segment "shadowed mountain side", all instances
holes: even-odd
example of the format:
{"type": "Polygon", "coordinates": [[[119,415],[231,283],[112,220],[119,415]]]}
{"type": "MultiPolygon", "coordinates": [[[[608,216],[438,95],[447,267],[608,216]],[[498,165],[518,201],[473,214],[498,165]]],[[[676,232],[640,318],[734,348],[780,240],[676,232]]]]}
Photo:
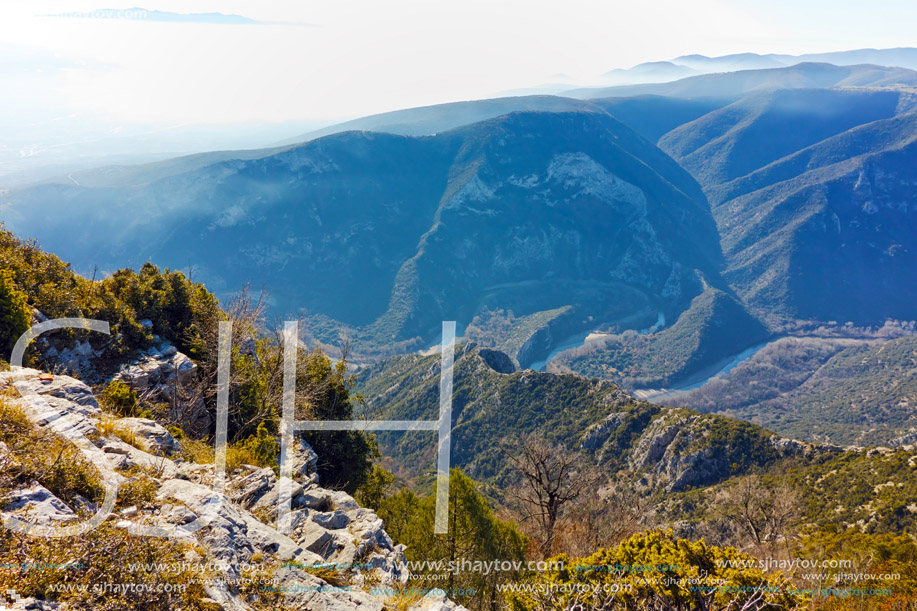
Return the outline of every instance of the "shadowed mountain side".
{"type": "Polygon", "coordinates": [[[917,164],[917,132],[902,142],[892,143],[889,148],[811,170],[795,178],[759,190],[719,205],[716,212],[728,261],[727,278],[746,300],[764,311],[795,317],[877,324],[887,318],[914,320],[917,290],[917,234],[914,223],[917,212],[914,171],[917,164]]]}
{"type": "Polygon", "coordinates": [[[860,125],[895,116],[903,100],[914,96],[894,91],[876,91],[792,89],[755,94],[674,129],[660,139],[659,145],[698,179],[705,189],[736,179],[806,147],[860,125]]]}
{"type": "Polygon", "coordinates": [[[130,188],[86,188],[73,185],[45,185],[6,194],[0,201],[8,227],[21,234],[37,236],[44,246],[71,259],[82,271],[150,261],[181,269],[193,262],[193,274],[224,295],[251,281],[268,288],[277,312],[305,310],[310,314],[310,330],[325,341],[335,341],[342,329],[364,347],[434,339],[441,319],[471,320],[482,303],[526,314],[571,305],[582,308],[584,317],[600,317],[617,305],[607,300],[617,287],[640,293],[653,306],[676,313],[701,290],[702,277],[716,284],[722,260],[714,221],[698,184],[661,150],[604,112],[516,113],[435,136],[411,137],[351,131],[261,158],[225,161],[130,188]]]}

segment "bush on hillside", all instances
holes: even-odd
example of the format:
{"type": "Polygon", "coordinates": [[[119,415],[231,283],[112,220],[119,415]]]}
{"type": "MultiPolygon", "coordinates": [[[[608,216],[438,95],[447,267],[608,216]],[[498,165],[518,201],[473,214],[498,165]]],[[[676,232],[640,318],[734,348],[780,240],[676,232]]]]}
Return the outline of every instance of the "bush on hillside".
{"type": "Polygon", "coordinates": [[[28,330],[31,317],[31,314],[25,294],[15,288],[10,271],[0,271],[0,351],[0,358],[9,358],[15,344],[21,335],[28,330]]]}

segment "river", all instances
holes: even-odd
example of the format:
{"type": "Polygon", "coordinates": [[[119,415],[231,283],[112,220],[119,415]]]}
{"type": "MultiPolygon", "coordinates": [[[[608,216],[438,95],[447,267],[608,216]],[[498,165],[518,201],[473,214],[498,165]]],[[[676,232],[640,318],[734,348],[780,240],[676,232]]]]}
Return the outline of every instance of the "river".
{"type": "MultiPolygon", "coordinates": [[[[634,390],[632,394],[637,398],[657,402],[673,398],[693,389],[699,388],[716,376],[727,373],[743,362],[752,357],[769,344],[778,341],[782,337],[777,337],[750,347],[737,354],[723,359],[706,367],[676,384],[666,388],[651,388],[634,390]]],[[[590,344],[612,336],[609,334],[592,331],[582,333],[566,338],[551,351],[544,360],[531,363],[528,368],[538,371],[544,371],[547,364],[557,357],[560,352],[570,349],[590,344]]],[[[648,328],[639,330],[638,333],[643,334],[657,331],[665,326],[665,317],[663,312],[659,312],[656,324],[648,328]]]]}
{"type": "MultiPolygon", "coordinates": [[[[548,354],[544,360],[532,362],[527,368],[537,371],[544,371],[548,363],[555,358],[561,352],[570,349],[590,344],[612,336],[611,334],[595,331],[584,332],[571,336],[565,339],[560,343],[548,354]]],[[[660,311],[657,316],[657,321],[653,326],[636,331],[641,335],[657,331],[665,327],[666,320],[664,312],[660,311]]]]}
{"type": "Polygon", "coordinates": [[[783,337],[772,339],[750,347],[737,354],[721,360],[690,376],[681,382],[668,388],[642,389],[635,390],[631,393],[634,397],[645,400],[652,400],[657,403],[665,400],[674,398],[693,389],[699,388],[715,377],[729,372],[737,366],[752,357],[765,347],[783,337]]]}

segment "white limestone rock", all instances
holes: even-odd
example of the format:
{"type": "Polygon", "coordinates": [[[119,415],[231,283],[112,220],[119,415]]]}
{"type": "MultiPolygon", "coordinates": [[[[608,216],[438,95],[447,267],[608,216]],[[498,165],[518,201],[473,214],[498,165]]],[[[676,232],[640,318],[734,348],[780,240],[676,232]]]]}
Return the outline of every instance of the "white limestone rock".
{"type": "Polygon", "coordinates": [[[5,504],[4,511],[11,513],[31,523],[44,526],[51,525],[58,525],[76,520],[78,517],[75,512],[62,501],[48,490],[34,481],[29,487],[16,490],[10,493],[4,498],[5,504]]]}
{"type": "Polygon", "coordinates": [[[140,392],[152,391],[156,395],[171,397],[174,392],[175,384],[182,385],[191,381],[196,374],[197,367],[190,358],[180,352],[167,341],[142,353],[138,359],[121,367],[120,371],[115,375],[114,379],[123,381],[134,389],[140,392]]]}
{"type": "Polygon", "coordinates": [[[101,415],[101,410],[89,386],[77,379],[63,375],[52,375],[50,380],[39,379],[40,375],[49,375],[34,369],[23,368],[14,372],[0,372],[0,387],[8,386],[14,379],[22,397],[14,402],[27,405],[30,411],[34,412],[36,423],[42,426],[52,425],[57,431],[66,435],[69,428],[85,435],[98,432],[94,419],[101,415]]]}
{"type": "Polygon", "coordinates": [[[441,594],[429,594],[410,607],[408,611],[468,611],[467,608],[450,600],[441,594]]]}
{"type": "Polygon", "coordinates": [[[292,476],[294,480],[304,484],[317,483],[317,467],[318,457],[310,445],[302,439],[299,438],[294,441],[291,451],[290,462],[292,466],[292,476]]]}
{"type": "Polygon", "coordinates": [[[144,418],[121,418],[115,424],[116,428],[129,432],[144,446],[146,451],[155,455],[168,456],[181,449],[179,442],[161,425],[152,420],[144,418]]]}

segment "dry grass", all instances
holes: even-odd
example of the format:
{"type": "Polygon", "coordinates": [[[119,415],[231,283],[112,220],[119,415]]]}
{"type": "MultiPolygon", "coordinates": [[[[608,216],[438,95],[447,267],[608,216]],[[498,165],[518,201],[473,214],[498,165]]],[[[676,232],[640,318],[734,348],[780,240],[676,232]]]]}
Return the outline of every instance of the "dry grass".
{"type": "Polygon", "coordinates": [[[114,436],[115,434],[117,419],[107,415],[103,415],[101,419],[98,422],[97,427],[101,437],[114,436]]]}
{"type": "Polygon", "coordinates": [[[201,574],[181,568],[180,563],[187,547],[170,540],[148,537],[130,537],[121,529],[107,523],[78,537],[58,538],[26,537],[4,529],[0,535],[0,553],[8,563],[28,562],[58,566],[66,562],[72,563],[72,568],[55,568],[44,570],[0,571],[0,590],[15,589],[20,596],[65,602],[75,611],[127,611],[131,610],[164,611],[181,608],[190,611],[211,611],[216,608],[201,602],[206,596],[203,586],[197,581],[201,574]],[[122,592],[92,590],[91,585],[104,583],[169,584],[171,591],[142,590],[122,592]],[[134,563],[163,563],[177,568],[164,570],[131,569],[134,563]],[[67,584],[91,586],[85,590],[53,591],[56,587],[67,584]]]}
{"type": "Polygon", "coordinates": [[[98,429],[102,437],[113,436],[128,444],[142,451],[146,452],[150,451],[143,439],[137,437],[136,430],[121,423],[119,419],[107,415],[103,415],[98,424],[98,429]]]}
{"type": "Polygon", "coordinates": [[[30,431],[33,425],[21,406],[6,400],[0,397],[0,435],[4,436],[19,434],[24,434],[30,431]]]}
{"type": "MultiPolygon", "coordinates": [[[[19,595],[66,602],[73,611],[169,610],[179,608],[198,611],[213,611],[214,607],[201,602],[207,595],[197,578],[201,575],[187,571],[162,571],[130,570],[133,563],[180,563],[186,547],[169,540],[146,537],[131,537],[110,523],[105,524],[78,537],[50,538],[25,536],[6,529],[0,529],[0,554],[6,562],[46,564],[52,566],[71,564],[70,568],[39,570],[0,571],[0,591],[15,589],[19,595]],[[155,584],[160,583],[184,587],[183,592],[174,587],[171,592],[99,592],[91,589],[56,592],[51,587],[66,584],[93,584],[106,582],[155,584]]],[[[3,459],[4,467],[0,473],[0,496],[36,480],[68,504],[78,494],[95,501],[101,500],[103,491],[99,474],[74,445],[62,437],[34,425],[19,406],[0,398],[0,439],[11,451],[3,459]]],[[[122,488],[122,504],[146,505],[153,500],[156,485],[146,473],[138,473],[136,478],[122,488]]]]}
{"type": "MultiPolygon", "coordinates": [[[[204,440],[197,440],[186,437],[181,441],[182,458],[187,461],[199,464],[215,464],[215,449],[212,443],[204,440]]],[[[257,459],[249,449],[241,444],[228,446],[226,454],[226,463],[227,473],[231,474],[237,469],[241,468],[245,465],[258,465],[257,459]]]]}
{"type": "Polygon", "coordinates": [[[157,490],[157,486],[153,479],[144,473],[140,472],[134,478],[123,485],[119,491],[119,501],[122,506],[127,507],[131,506],[146,507],[153,505],[157,490]]]}
{"type": "Polygon", "coordinates": [[[7,445],[11,455],[6,459],[7,464],[0,476],[0,492],[7,492],[36,481],[66,502],[79,495],[93,501],[100,500],[103,494],[100,473],[84,456],[80,450],[66,439],[48,430],[35,427],[21,407],[6,400],[0,399],[0,440],[7,445]]]}
{"type": "Polygon", "coordinates": [[[186,437],[181,440],[181,455],[184,461],[200,464],[213,464],[215,461],[215,451],[213,445],[204,440],[193,439],[186,437]]]}

